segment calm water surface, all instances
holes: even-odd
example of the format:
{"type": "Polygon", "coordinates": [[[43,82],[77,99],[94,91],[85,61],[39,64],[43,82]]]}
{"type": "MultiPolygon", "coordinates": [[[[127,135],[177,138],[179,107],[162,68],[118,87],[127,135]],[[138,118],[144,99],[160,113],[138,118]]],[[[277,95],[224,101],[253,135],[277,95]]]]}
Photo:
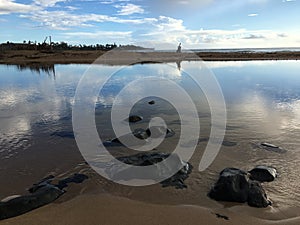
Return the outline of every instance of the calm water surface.
{"type": "MultiPolygon", "coordinates": [[[[207,171],[207,184],[212,184],[216,178],[216,174],[226,166],[234,166],[244,169],[249,169],[261,164],[274,166],[279,170],[280,176],[277,181],[266,185],[268,193],[276,205],[300,206],[300,184],[299,180],[300,144],[300,63],[296,61],[252,61],[250,62],[207,62],[206,64],[214,73],[222,89],[227,107],[228,119],[225,140],[236,143],[236,146],[223,146],[220,155],[207,171]],[[286,153],[269,152],[255,146],[261,142],[269,142],[287,149],[286,153]]],[[[27,185],[34,182],[39,178],[52,171],[62,171],[70,165],[76,164],[82,159],[76,146],[72,131],[72,107],[77,84],[89,65],[59,65],[42,69],[36,69],[23,67],[0,65],[0,147],[1,177],[13,176],[14,179],[1,181],[2,185],[7,183],[17,190],[24,189],[23,185],[27,185]],[[26,178],[28,182],[19,181],[26,178]]],[[[114,68],[103,65],[98,66],[100,71],[107,71],[120,69],[105,86],[98,98],[96,109],[96,121],[99,134],[102,139],[107,140],[115,137],[109,121],[110,109],[115,97],[122,88],[131,81],[142,77],[157,75],[174,81],[187,90],[196,104],[201,124],[201,137],[203,141],[209,136],[210,124],[210,114],[208,106],[203,94],[191,79],[184,71],[196,73],[199,68],[199,62],[182,62],[180,72],[175,63],[165,64],[153,64],[137,65],[125,68],[119,67],[114,68]]],[[[176,136],[170,139],[170,143],[164,144],[169,147],[175,144],[180,132],[180,119],[173,106],[161,99],[152,97],[147,99],[142,99],[131,112],[144,116],[145,122],[135,126],[147,127],[147,122],[154,116],[159,116],[165,119],[167,125],[176,132],[176,136]],[[151,99],[155,99],[156,103],[154,108],[146,103],[151,99]]],[[[200,158],[193,159],[192,164],[197,168],[200,158]]],[[[2,187],[1,198],[10,193],[2,187]]],[[[204,142],[199,142],[199,151],[203,150],[204,142]]],[[[191,188],[191,192],[196,192],[196,188],[191,188]]],[[[199,173],[194,178],[200,177],[199,173]]]]}

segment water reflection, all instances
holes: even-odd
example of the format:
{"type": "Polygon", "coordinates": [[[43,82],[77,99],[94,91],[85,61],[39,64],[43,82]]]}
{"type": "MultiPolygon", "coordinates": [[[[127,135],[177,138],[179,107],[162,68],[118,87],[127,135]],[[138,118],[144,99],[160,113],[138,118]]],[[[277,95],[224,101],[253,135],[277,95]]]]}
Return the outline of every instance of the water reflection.
{"type": "MultiPolygon", "coordinates": [[[[300,186],[296,181],[299,173],[297,166],[300,159],[298,152],[300,148],[300,79],[300,63],[296,61],[254,61],[250,62],[207,62],[206,64],[214,73],[223,91],[228,111],[228,126],[226,138],[238,143],[231,151],[243,152],[243,158],[235,158],[236,163],[244,163],[242,168],[247,168],[248,164],[271,164],[279,169],[283,177],[295,177],[294,181],[285,180],[287,184],[278,184],[279,187],[286,188],[286,191],[293,192],[300,186]],[[252,151],[251,142],[270,142],[283,147],[289,151],[285,154],[279,155],[257,151],[252,151]]],[[[83,65],[15,66],[0,65],[0,159],[9,157],[13,159],[18,152],[39,147],[36,143],[42,142],[55,146],[52,151],[62,148],[57,143],[66,136],[69,140],[73,137],[72,132],[71,112],[77,84],[89,65],[83,65]]],[[[110,113],[110,109],[119,91],[132,81],[148,76],[158,76],[172,80],[188,91],[196,104],[203,129],[208,128],[210,115],[204,95],[199,95],[198,89],[187,73],[197,74],[201,65],[197,62],[178,62],[165,65],[155,64],[134,65],[125,69],[121,67],[112,67],[105,65],[98,65],[99,75],[120,69],[106,84],[98,97],[96,116],[97,126],[103,132],[106,139],[114,138],[114,133],[108,124],[110,113]],[[154,69],[157,74],[152,74],[154,69]]],[[[138,114],[144,113],[146,119],[150,119],[154,115],[164,116],[176,133],[180,133],[178,118],[171,106],[160,100],[152,97],[141,102],[146,103],[148,108],[137,107],[134,112],[138,114]],[[152,110],[147,101],[155,100],[156,110],[152,110]]],[[[208,137],[209,131],[205,130],[201,133],[201,141],[208,137]]],[[[142,91],[140,87],[135,87],[135,92],[142,91]]],[[[25,153],[30,154],[30,150],[25,153]]]]}
{"type": "Polygon", "coordinates": [[[31,63],[29,64],[22,64],[14,65],[21,71],[28,70],[28,69],[34,73],[41,74],[46,74],[55,78],[55,65],[53,64],[44,64],[36,63],[38,64],[31,63]]]}
{"type": "MultiPolygon", "coordinates": [[[[283,133],[287,131],[299,132],[300,104],[300,79],[298,75],[299,65],[296,61],[255,61],[251,62],[207,62],[206,64],[215,74],[222,88],[228,109],[229,126],[236,127],[252,127],[253,132],[266,133],[272,135],[283,133]]],[[[30,128],[36,124],[60,124],[56,121],[69,121],[68,130],[71,126],[71,109],[77,84],[88,65],[40,65],[30,65],[24,66],[18,65],[16,70],[11,66],[0,66],[0,115],[2,127],[1,132],[7,134],[9,130],[13,130],[17,133],[29,133],[30,128]],[[23,124],[10,122],[21,115],[23,116],[23,124]],[[56,80],[48,79],[49,72],[56,76],[56,80]],[[36,72],[42,76],[36,77],[36,72]],[[10,121],[4,124],[5,120],[10,121]]],[[[200,96],[193,81],[189,78],[188,73],[196,73],[200,66],[199,62],[178,62],[176,63],[169,63],[167,67],[157,64],[134,65],[125,70],[119,67],[120,71],[108,81],[98,98],[97,107],[98,113],[104,108],[110,108],[117,94],[130,82],[147,76],[147,71],[157,70],[157,74],[148,73],[149,77],[154,75],[175,81],[188,91],[198,106],[199,115],[209,115],[204,106],[204,96],[200,96]]],[[[111,67],[99,64],[99,70],[107,74],[112,71],[111,67]]],[[[15,136],[12,132],[10,136],[15,136]]]]}

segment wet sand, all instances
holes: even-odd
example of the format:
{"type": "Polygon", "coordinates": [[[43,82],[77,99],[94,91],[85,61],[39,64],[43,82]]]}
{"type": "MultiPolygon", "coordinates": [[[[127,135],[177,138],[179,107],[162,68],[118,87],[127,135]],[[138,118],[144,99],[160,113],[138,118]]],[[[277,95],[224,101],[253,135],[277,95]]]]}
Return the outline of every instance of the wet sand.
{"type": "MultiPolygon", "coordinates": [[[[291,52],[287,51],[277,52],[210,52],[188,53],[162,52],[128,52],[113,50],[113,55],[116,59],[111,59],[106,62],[108,64],[129,64],[133,59],[136,61],[142,60],[150,62],[150,61],[159,62],[168,62],[201,60],[206,61],[232,61],[255,60],[296,60],[300,59],[300,52],[291,52]],[[128,56],[132,59],[128,61],[128,56]]],[[[69,50],[61,51],[46,51],[21,50],[17,51],[5,51],[0,53],[0,64],[32,64],[36,63],[45,64],[73,64],[77,63],[86,64],[92,63],[99,57],[106,53],[105,51],[74,51],[69,50]]]]}
{"type": "MultiPolygon", "coordinates": [[[[195,169],[186,181],[188,189],[176,189],[172,187],[164,188],[159,184],[143,187],[132,187],[120,185],[107,180],[94,172],[81,158],[79,152],[75,151],[68,153],[68,161],[54,160],[60,158],[61,153],[65,156],[66,152],[59,151],[51,153],[53,165],[46,170],[51,171],[54,167],[59,169],[50,173],[55,175],[57,180],[78,173],[86,174],[89,179],[80,184],[72,184],[66,189],[66,193],[52,203],[20,216],[1,221],[0,224],[12,225],[16,224],[29,225],[52,225],[87,224],[91,225],[102,224],[112,225],[117,224],[125,225],[140,224],[150,225],[157,224],[170,224],[174,225],[189,224],[231,224],[235,225],[246,224],[270,224],[295,225],[300,223],[299,207],[290,207],[278,206],[275,199],[275,206],[264,209],[252,208],[245,204],[217,202],[208,198],[206,193],[217,178],[218,171],[225,167],[230,166],[242,168],[246,163],[248,156],[241,157],[238,163],[235,159],[240,152],[234,148],[223,146],[222,150],[212,167],[202,174],[195,169]]],[[[11,175],[1,177],[9,181],[9,176],[19,177],[13,181],[26,180],[26,184],[10,184],[6,182],[7,187],[2,187],[1,195],[6,191],[6,195],[21,194],[20,190],[41,179],[36,177],[29,182],[28,176],[20,177],[12,171],[11,175]]],[[[202,154],[203,142],[190,161],[193,165],[197,165],[198,159],[202,154]]],[[[44,168],[43,164],[48,166],[49,158],[40,156],[41,162],[33,168],[44,168]]],[[[24,154],[20,163],[28,161],[28,157],[24,154]]],[[[266,186],[269,195],[269,188],[276,184],[274,183],[266,186]]],[[[60,150],[72,145],[62,145],[60,150]]],[[[40,173],[31,171],[36,175],[40,173]]],[[[272,201],[275,196],[271,195],[272,201]]],[[[77,148],[73,146],[73,150],[77,148]]]]}
{"type": "MultiPolygon", "coordinates": [[[[236,225],[267,224],[260,220],[249,217],[241,217],[234,213],[230,212],[220,212],[220,210],[215,210],[206,208],[191,206],[173,206],[148,204],[123,198],[103,194],[101,195],[82,195],[62,204],[55,204],[49,205],[31,212],[23,216],[7,220],[0,224],[8,224],[12,225],[16,224],[28,225],[37,224],[50,225],[54,224],[59,225],[67,225],[71,224],[76,225],[83,224],[96,225],[100,224],[104,225],[119,224],[125,225],[142,224],[148,225],[161,224],[180,225],[184,224],[188,225],[199,224],[227,224],[236,225]],[[228,217],[227,220],[216,215],[228,217]]],[[[284,224],[297,224],[293,222],[283,221],[284,224]]],[[[276,223],[267,223],[270,224],[278,224],[276,223]]]]}

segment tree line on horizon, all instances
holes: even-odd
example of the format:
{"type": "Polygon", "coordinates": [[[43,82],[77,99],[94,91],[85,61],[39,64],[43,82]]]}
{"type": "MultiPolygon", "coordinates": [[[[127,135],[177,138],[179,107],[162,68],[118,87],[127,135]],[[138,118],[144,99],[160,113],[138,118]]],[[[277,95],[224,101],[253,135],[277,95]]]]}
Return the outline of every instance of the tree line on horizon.
{"type": "Polygon", "coordinates": [[[128,45],[119,45],[119,46],[115,43],[111,44],[101,44],[87,45],[83,44],[75,45],[68,44],[67,42],[57,42],[45,43],[47,42],[39,43],[31,41],[23,41],[23,43],[17,43],[6,41],[8,42],[0,44],[0,49],[3,50],[101,50],[108,51],[118,47],[137,47],[138,46],[128,45]]]}

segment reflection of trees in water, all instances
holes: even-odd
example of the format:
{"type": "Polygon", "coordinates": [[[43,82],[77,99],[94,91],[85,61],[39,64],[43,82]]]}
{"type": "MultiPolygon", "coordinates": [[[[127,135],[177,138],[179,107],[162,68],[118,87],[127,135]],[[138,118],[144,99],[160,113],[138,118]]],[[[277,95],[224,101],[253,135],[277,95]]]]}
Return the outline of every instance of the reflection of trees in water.
{"type": "Polygon", "coordinates": [[[28,69],[34,73],[38,73],[39,74],[44,73],[50,76],[56,77],[55,76],[55,68],[54,64],[43,64],[37,63],[39,64],[19,64],[15,66],[21,71],[28,70],[28,69]]]}

